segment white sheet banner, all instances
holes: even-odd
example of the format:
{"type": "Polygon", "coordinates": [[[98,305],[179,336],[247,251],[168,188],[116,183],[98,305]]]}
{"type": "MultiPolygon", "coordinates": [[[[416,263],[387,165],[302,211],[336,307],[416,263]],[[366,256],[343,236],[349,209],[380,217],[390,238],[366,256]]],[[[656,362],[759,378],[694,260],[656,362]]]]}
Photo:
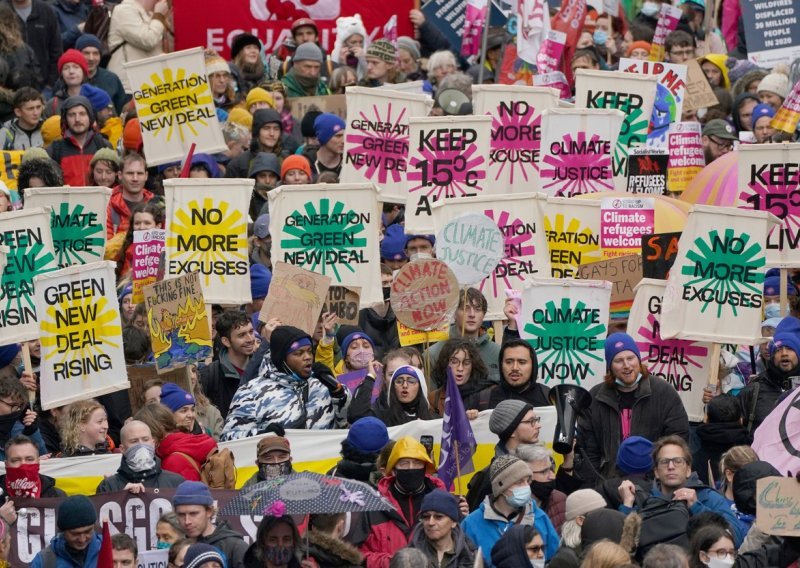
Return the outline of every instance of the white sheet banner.
{"type": "Polygon", "coordinates": [[[129,388],[123,346],[120,307],[116,297],[115,262],[104,261],[69,267],[35,277],[36,292],[35,298],[40,328],[41,355],[40,378],[42,406],[45,410],[129,388]]]}
{"type": "Polygon", "coordinates": [[[489,194],[502,193],[489,179],[488,170],[492,118],[487,116],[452,116],[454,117],[410,118],[410,150],[407,173],[408,195],[406,205],[405,228],[407,234],[433,233],[433,221],[431,215],[431,205],[438,200],[489,194]]]}
{"type": "Polygon", "coordinates": [[[613,157],[619,134],[625,115],[618,110],[560,109],[546,109],[542,115],[542,155],[539,172],[542,191],[551,196],[564,197],[614,190],[613,157]]]}
{"type": "Polygon", "coordinates": [[[35,208],[0,214],[0,245],[8,248],[5,268],[0,279],[0,345],[6,345],[39,338],[39,332],[34,297],[34,276],[58,269],[51,232],[50,208],[35,208]]]}
{"type": "Polygon", "coordinates": [[[690,339],[709,342],[753,345],[761,339],[760,324],[762,320],[763,291],[766,263],[766,242],[769,231],[780,221],[765,211],[748,211],[726,207],[695,205],[691,211],[680,239],[676,260],[670,272],[663,299],[661,335],[666,339],[690,339]]]}
{"type": "Polygon", "coordinates": [[[141,130],[148,167],[183,160],[187,155],[192,144],[196,144],[195,152],[211,154],[227,150],[216,111],[208,79],[202,47],[191,49],[134,61],[124,65],[132,91],[141,130]]]}
{"type": "Polygon", "coordinates": [[[531,279],[525,282],[522,294],[521,314],[519,318],[520,336],[530,343],[537,355],[540,382],[552,387],[558,384],[576,384],[588,390],[602,381],[605,374],[604,343],[607,333],[611,287],[611,282],[588,280],[561,280],[548,279],[531,279]]]}
{"type": "Polygon", "coordinates": [[[251,301],[247,232],[248,212],[254,179],[196,179],[178,178],[164,181],[166,204],[166,237],[165,254],[166,266],[165,279],[194,272],[200,273],[204,297],[207,303],[230,304],[241,304],[251,301]]]}
{"type": "Polygon", "coordinates": [[[288,263],[330,277],[332,286],[361,286],[360,305],[364,307],[383,301],[380,274],[379,236],[381,223],[381,209],[377,199],[379,191],[373,184],[337,184],[334,191],[328,184],[317,185],[281,186],[269,192],[270,220],[270,233],[272,237],[272,260],[288,263]]]}
{"type": "Polygon", "coordinates": [[[437,232],[449,221],[466,213],[482,212],[494,222],[502,233],[504,242],[504,256],[491,274],[477,286],[488,300],[488,310],[485,320],[498,320],[505,319],[503,312],[506,296],[505,291],[510,289],[521,291],[524,281],[531,277],[547,277],[551,273],[544,230],[543,215],[544,196],[540,194],[484,196],[472,198],[459,198],[437,203],[433,207],[434,222],[437,232]]]}
{"type": "Polygon", "coordinates": [[[635,296],[628,321],[627,331],[636,342],[639,349],[642,362],[654,376],[667,381],[678,392],[691,422],[702,422],[704,417],[703,390],[709,381],[711,344],[691,340],[661,338],[661,313],[662,299],[666,280],[642,279],[636,287],[635,296]]]}
{"type": "Polygon", "coordinates": [[[600,200],[577,200],[550,196],[546,201],[544,221],[553,278],[575,278],[580,265],[601,260],[600,236],[601,232],[600,200]]]}
{"type": "Polygon", "coordinates": [[[781,221],[781,225],[772,229],[767,240],[767,266],[796,267],[800,266],[800,197],[800,144],[785,144],[740,145],[738,152],[738,169],[739,189],[738,204],[739,208],[772,213],[781,221]]]}
{"type": "Polygon", "coordinates": [[[60,268],[103,260],[105,252],[107,206],[112,191],[104,187],[59,187],[57,188],[29,188],[25,190],[25,207],[29,209],[39,207],[51,207],[51,230],[58,266],[60,268]]]}
{"type": "Polygon", "coordinates": [[[358,87],[350,87],[346,90],[347,110],[347,126],[345,130],[345,140],[344,159],[340,181],[344,183],[371,182],[380,187],[382,199],[393,198],[404,202],[407,195],[407,186],[405,178],[406,166],[409,150],[409,118],[413,116],[427,116],[431,97],[424,95],[388,90],[358,87]]]}
{"type": "Polygon", "coordinates": [[[586,70],[577,70],[576,75],[576,89],[575,102],[577,108],[618,109],[624,112],[624,119],[614,151],[613,169],[615,186],[618,191],[626,191],[627,167],[629,148],[645,145],[649,128],[656,93],[657,77],[648,75],[637,75],[633,73],[586,70]]]}
{"type": "Polygon", "coordinates": [[[559,93],[555,89],[512,85],[477,85],[472,87],[473,92],[474,115],[488,115],[492,117],[491,142],[489,157],[489,180],[503,193],[526,193],[539,190],[540,185],[538,172],[541,152],[541,119],[543,110],[558,107],[559,93]]]}

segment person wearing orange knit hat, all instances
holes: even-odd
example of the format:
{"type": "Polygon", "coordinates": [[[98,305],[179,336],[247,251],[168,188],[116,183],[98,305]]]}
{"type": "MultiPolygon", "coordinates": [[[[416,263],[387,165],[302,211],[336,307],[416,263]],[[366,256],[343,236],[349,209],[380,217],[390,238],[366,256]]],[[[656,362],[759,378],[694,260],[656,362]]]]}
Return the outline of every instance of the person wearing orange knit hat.
{"type": "Polygon", "coordinates": [[[143,142],[139,118],[131,118],[125,125],[123,132],[123,145],[125,152],[135,152],[143,154],[143,142]]]}
{"type": "Polygon", "coordinates": [[[311,179],[312,175],[310,163],[306,157],[298,154],[288,156],[284,159],[281,168],[281,178],[284,185],[294,185],[307,184],[311,183],[311,179]]]}
{"type": "Polygon", "coordinates": [[[645,41],[634,41],[630,46],[627,51],[626,56],[632,59],[643,60],[648,60],[650,51],[651,47],[651,44],[645,41]]]}

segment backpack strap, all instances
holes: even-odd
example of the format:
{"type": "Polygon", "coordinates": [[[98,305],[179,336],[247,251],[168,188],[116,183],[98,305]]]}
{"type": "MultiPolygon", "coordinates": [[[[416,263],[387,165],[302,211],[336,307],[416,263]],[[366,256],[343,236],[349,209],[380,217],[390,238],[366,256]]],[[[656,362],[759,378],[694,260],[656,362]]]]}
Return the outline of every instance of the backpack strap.
{"type": "Polygon", "coordinates": [[[58,561],[57,556],[54,551],[52,547],[48,545],[42,552],[42,568],[57,568],[58,561]]]}
{"type": "Polygon", "coordinates": [[[175,452],[173,453],[184,457],[189,464],[193,467],[198,474],[202,473],[199,465],[196,460],[189,455],[182,452],[175,452]]]}

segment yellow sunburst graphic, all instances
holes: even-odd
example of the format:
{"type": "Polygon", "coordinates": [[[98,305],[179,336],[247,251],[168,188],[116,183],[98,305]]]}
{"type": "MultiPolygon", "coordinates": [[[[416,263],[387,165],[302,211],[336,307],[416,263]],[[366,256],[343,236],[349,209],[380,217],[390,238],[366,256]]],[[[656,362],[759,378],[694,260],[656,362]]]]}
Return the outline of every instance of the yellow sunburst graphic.
{"type": "Polygon", "coordinates": [[[43,348],[49,348],[46,358],[53,361],[54,372],[57,380],[61,377],[66,378],[86,377],[93,371],[106,368],[110,358],[108,348],[120,348],[121,327],[117,313],[109,304],[107,298],[95,296],[66,299],[49,306],[40,321],[41,333],[40,340],[43,348]]]}
{"type": "Polygon", "coordinates": [[[207,120],[213,117],[215,113],[211,91],[206,77],[195,73],[187,76],[186,70],[181,68],[174,71],[167,67],[162,74],[154,73],[150,75],[150,83],[144,83],[134,92],[141,128],[156,135],[165,134],[167,142],[171,140],[176,131],[183,143],[188,135],[197,136],[196,124],[208,126],[207,120]]]}
{"type": "Polygon", "coordinates": [[[197,271],[203,277],[205,286],[210,285],[212,277],[217,278],[224,284],[226,276],[240,276],[248,274],[247,242],[246,237],[246,220],[239,209],[231,208],[229,202],[217,201],[207,197],[200,201],[192,200],[185,206],[177,209],[171,221],[165,245],[170,251],[169,274],[179,275],[197,271]]]}
{"type": "Polygon", "coordinates": [[[599,236],[593,233],[589,227],[582,226],[580,219],[574,218],[567,219],[564,214],[556,214],[553,220],[548,216],[544,217],[545,232],[551,257],[552,275],[556,278],[570,278],[574,277],[580,265],[600,260],[600,251],[599,236]]]}

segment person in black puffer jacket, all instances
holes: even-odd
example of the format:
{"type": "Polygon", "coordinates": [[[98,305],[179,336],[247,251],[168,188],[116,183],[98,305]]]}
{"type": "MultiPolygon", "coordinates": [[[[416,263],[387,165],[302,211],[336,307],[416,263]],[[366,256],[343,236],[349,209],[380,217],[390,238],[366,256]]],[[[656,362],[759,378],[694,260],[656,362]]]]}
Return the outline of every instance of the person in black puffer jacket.
{"type": "Polygon", "coordinates": [[[376,461],[380,452],[389,442],[388,432],[385,424],[377,418],[369,416],[360,419],[351,425],[346,439],[342,441],[341,460],[334,468],[329,471],[328,475],[351,479],[368,483],[376,476],[372,475],[377,471],[376,461]]]}
{"type": "Polygon", "coordinates": [[[729,394],[724,394],[711,399],[706,408],[707,422],[698,426],[696,433],[702,443],[698,449],[693,455],[693,467],[703,483],[709,484],[709,469],[715,477],[719,475],[719,467],[721,456],[730,449],[735,446],[745,445],[749,446],[752,442],[752,437],[745,428],[739,402],[736,398],[729,394]]]}

